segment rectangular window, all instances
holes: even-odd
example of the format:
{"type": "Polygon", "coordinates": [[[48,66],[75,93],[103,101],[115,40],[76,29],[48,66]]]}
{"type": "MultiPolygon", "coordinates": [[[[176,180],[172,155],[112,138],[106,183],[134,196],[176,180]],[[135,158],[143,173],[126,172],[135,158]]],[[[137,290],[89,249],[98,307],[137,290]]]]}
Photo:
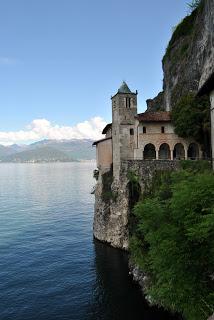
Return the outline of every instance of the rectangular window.
{"type": "Polygon", "coordinates": [[[165,127],[163,125],[161,128],[161,133],[165,133],[165,127]]]}
{"type": "Polygon", "coordinates": [[[146,127],[143,127],[143,132],[145,135],[146,131],[146,127]]]}
{"type": "Polygon", "coordinates": [[[134,135],[134,129],[131,128],[130,131],[130,135],[134,135]]]}

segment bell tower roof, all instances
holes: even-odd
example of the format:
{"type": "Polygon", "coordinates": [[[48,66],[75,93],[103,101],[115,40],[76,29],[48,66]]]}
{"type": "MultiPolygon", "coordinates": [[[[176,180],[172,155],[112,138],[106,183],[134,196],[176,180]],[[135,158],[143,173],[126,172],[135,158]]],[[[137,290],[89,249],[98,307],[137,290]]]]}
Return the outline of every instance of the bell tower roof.
{"type": "Polygon", "coordinates": [[[118,88],[118,93],[132,93],[127,84],[125,81],[123,81],[119,89],[118,88]]]}

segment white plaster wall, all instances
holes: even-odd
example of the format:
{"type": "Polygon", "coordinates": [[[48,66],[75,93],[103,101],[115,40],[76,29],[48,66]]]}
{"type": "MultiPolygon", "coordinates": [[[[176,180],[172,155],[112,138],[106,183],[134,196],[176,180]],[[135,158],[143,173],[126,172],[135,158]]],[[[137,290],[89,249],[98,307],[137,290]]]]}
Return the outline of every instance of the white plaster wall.
{"type": "Polygon", "coordinates": [[[145,136],[148,132],[148,134],[153,134],[155,133],[160,134],[161,132],[161,127],[163,126],[165,129],[165,133],[174,133],[174,129],[171,123],[165,122],[160,122],[158,123],[141,123],[139,126],[139,133],[143,133],[143,127],[146,127],[146,132],[145,136]]]}
{"type": "Polygon", "coordinates": [[[97,156],[97,166],[100,171],[103,172],[110,169],[111,168],[112,160],[112,141],[113,140],[109,139],[98,143],[96,148],[97,156]]]}

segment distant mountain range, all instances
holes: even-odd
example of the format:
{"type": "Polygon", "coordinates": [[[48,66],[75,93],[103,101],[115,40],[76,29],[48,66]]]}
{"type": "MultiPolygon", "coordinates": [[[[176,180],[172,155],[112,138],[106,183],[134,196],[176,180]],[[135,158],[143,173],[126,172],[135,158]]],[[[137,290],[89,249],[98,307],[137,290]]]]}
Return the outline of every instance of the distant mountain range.
{"type": "Polygon", "coordinates": [[[15,144],[10,146],[6,146],[0,145],[0,162],[58,162],[56,161],[63,162],[79,161],[94,160],[96,157],[96,153],[95,148],[92,148],[93,141],[85,139],[81,140],[71,139],[73,140],[44,140],[28,145],[19,145],[15,144]]]}

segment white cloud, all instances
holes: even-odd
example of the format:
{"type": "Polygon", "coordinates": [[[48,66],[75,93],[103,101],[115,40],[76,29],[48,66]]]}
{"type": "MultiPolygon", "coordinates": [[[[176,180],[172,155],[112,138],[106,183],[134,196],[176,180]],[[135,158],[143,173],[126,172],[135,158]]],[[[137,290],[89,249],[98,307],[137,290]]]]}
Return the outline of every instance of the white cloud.
{"type": "Polygon", "coordinates": [[[102,131],[106,124],[106,122],[100,117],[95,117],[80,123],[72,127],[68,126],[60,126],[56,124],[53,124],[49,121],[45,119],[35,119],[27,126],[25,130],[4,132],[0,132],[0,144],[8,145],[15,143],[27,143],[44,139],[54,139],[58,140],[65,139],[89,139],[96,140],[102,138],[102,131]]]}

